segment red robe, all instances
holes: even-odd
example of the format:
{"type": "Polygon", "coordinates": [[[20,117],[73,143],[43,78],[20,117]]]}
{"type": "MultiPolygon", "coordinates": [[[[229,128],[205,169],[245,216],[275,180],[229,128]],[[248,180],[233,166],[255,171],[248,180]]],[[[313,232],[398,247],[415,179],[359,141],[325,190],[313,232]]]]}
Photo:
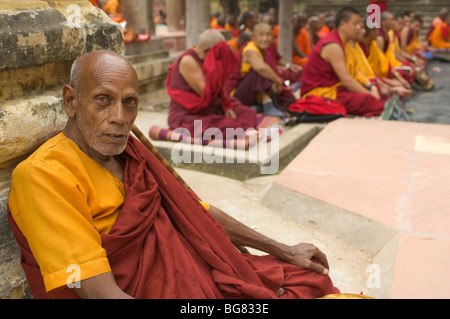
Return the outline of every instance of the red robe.
{"type": "MultiPolygon", "coordinates": [[[[242,103],[246,105],[259,105],[261,101],[258,101],[258,93],[263,92],[275,99],[279,109],[283,111],[287,110],[291,104],[295,103],[296,99],[289,88],[283,85],[282,92],[276,96],[272,89],[272,82],[258,74],[257,72],[252,69],[246,74],[243,76],[241,75],[242,53],[247,44],[244,44],[236,55],[239,61],[239,65],[233,71],[225,83],[224,88],[226,92],[230,92],[234,90],[234,96],[242,103]]],[[[284,80],[298,80],[301,74],[286,70],[282,74],[278,69],[278,61],[281,57],[276,50],[274,45],[271,45],[268,49],[263,51],[264,62],[269,65],[280,78],[284,80]]]]}
{"type": "MultiPolygon", "coordinates": [[[[345,53],[345,49],[337,29],[335,29],[323,38],[315,45],[302,74],[302,85],[301,89],[302,95],[316,88],[325,87],[332,87],[337,84],[340,80],[330,63],[326,61],[320,56],[323,46],[332,43],[337,43],[345,53]]],[[[343,105],[346,109],[348,115],[365,116],[376,116],[381,114],[384,109],[384,104],[370,94],[354,92],[349,91],[341,85],[337,87],[336,101],[343,105]]]]}
{"type": "Polygon", "coordinates": [[[188,128],[192,137],[194,134],[194,120],[202,120],[202,133],[209,128],[218,128],[225,136],[226,128],[243,128],[244,130],[256,127],[256,112],[250,108],[242,104],[236,99],[228,95],[223,89],[224,84],[230,74],[238,64],[237,60],[234,54],[225,42],[221,42],[213,47],[203,62],[192,48],[188,50],[180,56],[176,62],[169,68],[169,72],[166,84],[167,91],[171,98],[168,122],[170,129],[183,128],[188,128]],[[197,95],[185,80],[179,71],[178,66],[181,59],[187,55],[192,56],[202,67],[206,82],[206,86],[201,97],[197,95]],[[237,116],[236,120],[226,116],[224,112],[229,109],[233,109],[237,116]]]}
{"type": "MultiPolygon", "coordinates": [[[[179,183],[151,152],[131,135],[128,144],[120,159],[124,166],[124,182],[126,193],[125,201],[118,217],[109,234],[102,236],[102,245],[106,249],[112,272],[119,287],[131,296],[142,299],[153,298],[189,299],[218,298],[255,298],[260,299],[275,298],[281,286],[285,291],[283,298],[315,298],[340,291],[332,285],[331,278],[291,265],[272,256],[256,256],[249,254],[241,254],[232,243],[222,227],[200,203],[197,196],[179,183]]],[[[8,211],[8,220],[22,252],[21,262],[27,276],[34,298],[79,298],[74,291],[66,287],[49,293],[45,292],[42,275],[26,241],[8,211]]]]}

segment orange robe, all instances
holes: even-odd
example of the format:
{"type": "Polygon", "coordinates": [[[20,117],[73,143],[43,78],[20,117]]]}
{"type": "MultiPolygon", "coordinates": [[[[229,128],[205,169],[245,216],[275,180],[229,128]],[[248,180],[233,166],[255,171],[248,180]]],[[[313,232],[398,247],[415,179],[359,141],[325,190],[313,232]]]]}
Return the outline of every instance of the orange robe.
{"type": "MultiPolygon", "coordinates": [[[[306,30],[306,26],[303,26],[299,31],[298,35],[295,40],[296,43],[300,51],[304,53],[308,57],[311,53],[311,43],[308,31],[306,30]]],[[[298,65],[305,66],[309,58],[305,57],[301,57],[295,54],[294,50],[292,62],[298,65]]]]}
{"type": "Polygon", "coordinates": [[[430,45],[435,48],[450,48],[450,34],[449,30],[450,28],[448,23],[444,22],[442,22],[442,23],[435,27],[428,38],[429,42],[430,40],[430,45]]]}

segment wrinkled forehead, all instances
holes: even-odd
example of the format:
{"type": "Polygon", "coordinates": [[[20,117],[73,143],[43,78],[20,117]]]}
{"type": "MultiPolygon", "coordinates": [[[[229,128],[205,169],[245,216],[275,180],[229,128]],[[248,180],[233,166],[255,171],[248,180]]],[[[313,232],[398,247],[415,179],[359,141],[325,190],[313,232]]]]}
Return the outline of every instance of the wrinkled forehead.
{"type": "Polygon", "coordinates": [[[101,55],[92,57],[92,59],[87,60],[85,65],[81,74],[81,85],[86,89],[92,90],[97,86],[106,83],[114,83],[116,86],[125,87],[129,86],[130,88],[137,89],[138,81],[137,74],[133,66],[124,58],[120,56],[108,54],[103,54],[101,55]]]}

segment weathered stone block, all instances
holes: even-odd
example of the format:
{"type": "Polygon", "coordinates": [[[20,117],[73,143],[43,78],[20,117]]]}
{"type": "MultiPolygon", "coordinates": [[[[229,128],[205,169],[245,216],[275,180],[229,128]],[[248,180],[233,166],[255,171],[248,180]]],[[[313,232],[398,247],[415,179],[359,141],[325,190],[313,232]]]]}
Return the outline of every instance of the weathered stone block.
{"type": "Polygon", "coordinates": [[[12,172],[15,166],[49,138],[63,129],[67,118],[62,101],[62,86],[69,81],[71,64],[76,57],[93,50],[106,49],[123,52],[123,34],[120,26],[109,19],[104,12],[92,6],[87,0],[55,1],[8,1],[0,0],[0,298],[30,298],[31,294],[23,271],[20,265],[20,251],[14,239],[6,219],[7,203],[12,172]]]}

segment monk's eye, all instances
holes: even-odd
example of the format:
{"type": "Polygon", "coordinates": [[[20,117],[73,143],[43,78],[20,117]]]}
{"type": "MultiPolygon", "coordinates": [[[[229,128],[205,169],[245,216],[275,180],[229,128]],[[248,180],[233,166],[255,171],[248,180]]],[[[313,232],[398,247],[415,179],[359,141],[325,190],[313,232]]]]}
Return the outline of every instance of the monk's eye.
{"type": "Polygon", "coordinates": [[[101,96],[97,96],[96,99],[97,104],[102,105],[100,106],[104,106],[109,105],[110,101],[110,98],[109,97],[104,95],[99,95],[101,96]]]}
{"type": "Polygon", "coordinates": [[[123,103],[128,106],[131,107],[137,106],[138,102],[137,99],[133,98],[128,98],[126,99],[125,99],[123,103]]]}

